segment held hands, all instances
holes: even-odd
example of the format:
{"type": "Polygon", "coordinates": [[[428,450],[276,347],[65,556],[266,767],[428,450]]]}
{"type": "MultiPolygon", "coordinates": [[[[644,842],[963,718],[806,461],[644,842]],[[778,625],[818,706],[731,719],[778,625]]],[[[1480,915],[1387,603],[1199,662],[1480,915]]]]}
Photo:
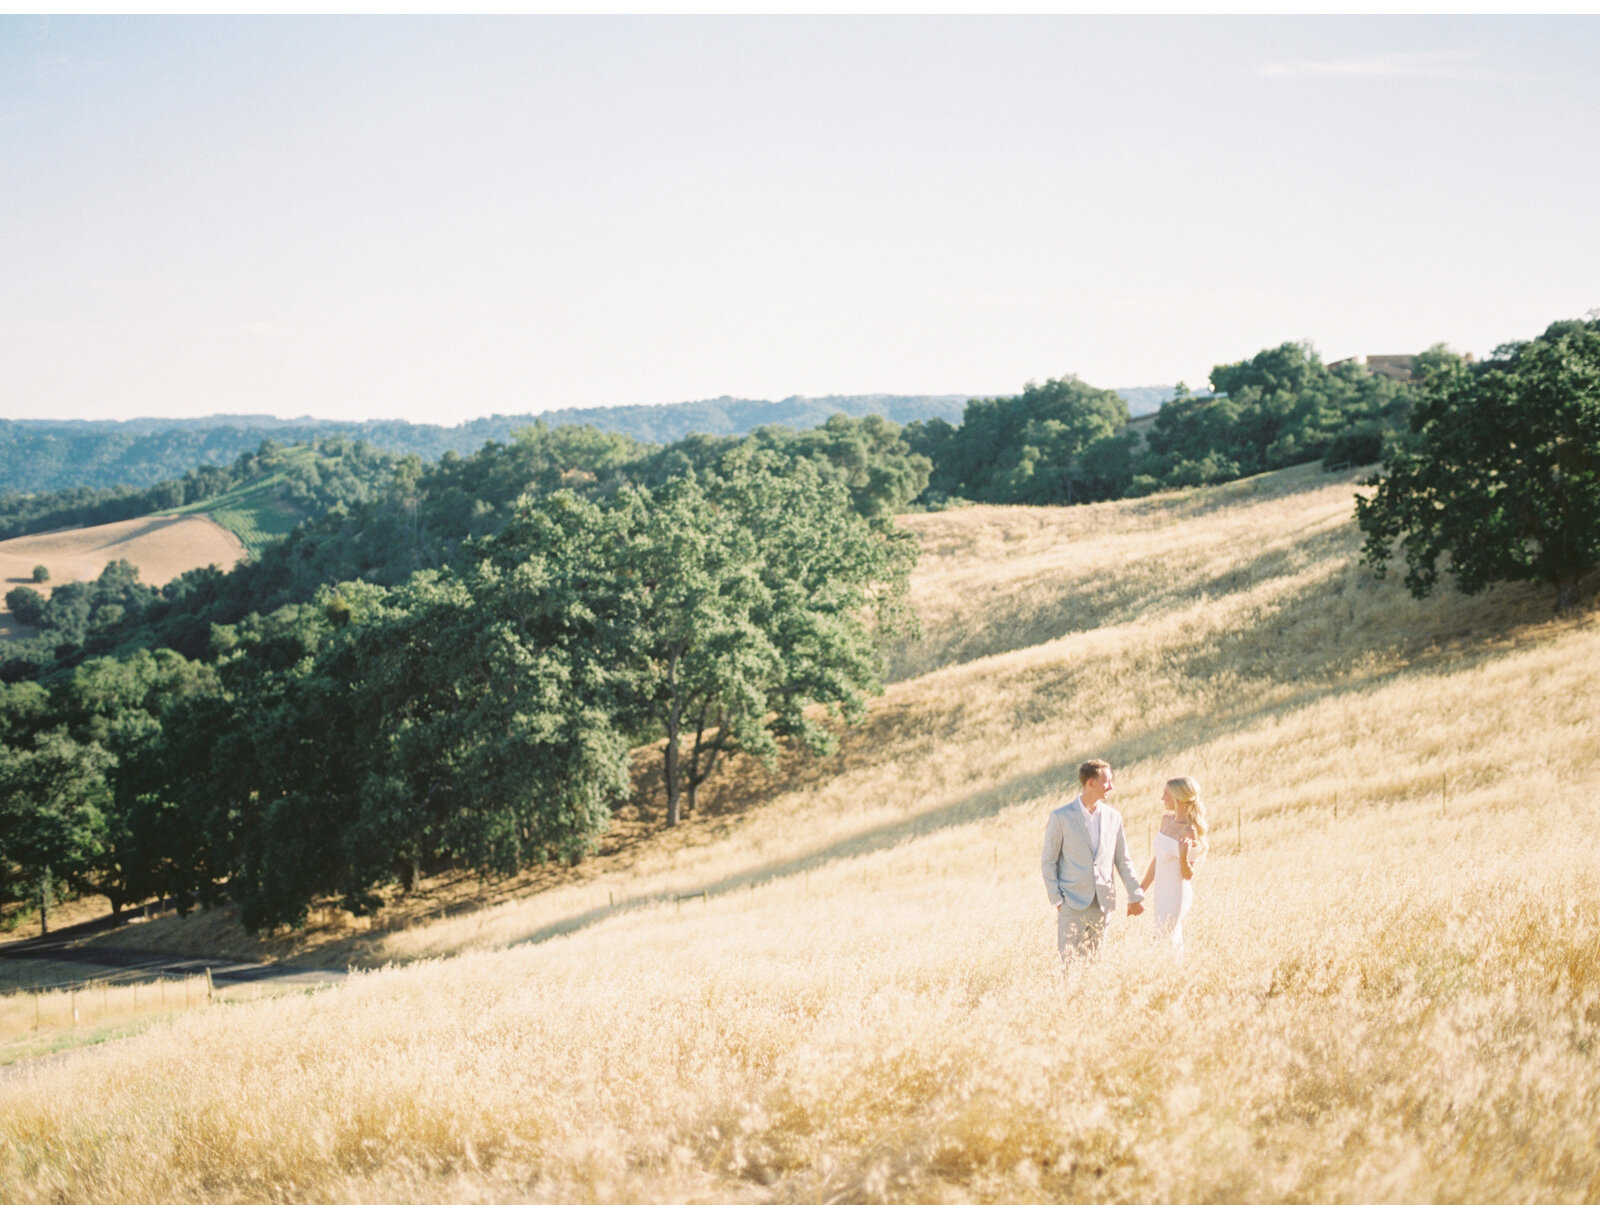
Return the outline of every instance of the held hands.
{"type": "Polygon", "coordinates": [[[1131,917],[1142,914],[1144,910],[1142,902],[1130,902],[1127,907],[1127,915],[1131,917]]]}

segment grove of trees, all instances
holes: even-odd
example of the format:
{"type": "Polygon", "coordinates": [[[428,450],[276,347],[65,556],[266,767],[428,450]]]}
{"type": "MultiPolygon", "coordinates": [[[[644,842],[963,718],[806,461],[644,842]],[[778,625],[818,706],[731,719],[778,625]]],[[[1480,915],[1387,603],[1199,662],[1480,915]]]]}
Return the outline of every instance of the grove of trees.
{"type": "Polygon", "coordinates": [[[310,597],[213,625],[199,657],[166,647],[55,661],[46,673],[0,687],[0,895],[46,903],[55,887],[106,894],[115,907],[157,895],[205,905],[231,899],[252,929],[299,921],[315,899],[333,896],[355,911],[372,907],[379,889],[449,865],[500,875],[549,858],[576,859],[593,847],[631,783],[631,749],[658,740],[671,826],[721,760],[739,753],[771,758],[783,742],[825,753],[834,737],[827,715],[855,719],[879,684],[882,642],[910,622],[904,599],[916,546],[884,519],[860,514],[847,483],[812,459],[748,445],[724,456],[715,471],[689,468],[652,486],[623,482],[611,491],[525,490],[497,531],[462,539],[445,565],[414,570],[394,585],[353,578],[319,586],[310,597]]]}

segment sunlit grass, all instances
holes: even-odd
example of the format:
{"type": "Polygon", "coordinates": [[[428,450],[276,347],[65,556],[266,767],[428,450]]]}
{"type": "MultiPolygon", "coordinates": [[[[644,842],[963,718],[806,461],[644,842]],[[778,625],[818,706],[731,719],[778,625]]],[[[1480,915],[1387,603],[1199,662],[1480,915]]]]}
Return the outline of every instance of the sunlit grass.
{"type": "Polygon", "coordinates": [[[900,653],[903,675],[833,759],[737,772],[720,790],[760,793],[762,804],[717,840],[653,851],[532,898],[383,938],[377,955],[416,965],[366,973],[334,991],[201,1012],[128,1042],[0,1086],[0,1181],[14,1200],[1229,1201],[1593,1201],[1600,1198],[1600,866],[1589,835],[1600,784],[1600,626],[1592,612],[1556,622],[1533,590],[1415,602],[1357,567],[1350,480],[1297,472],[1195,494],[1051,512],[977,508],[907,520],[933,550],[917,575],[929,646],[900,653]],[[1061,972],[1037,863],[1045,816],[1086,755],[1116,763],[1120,798],[1141,869],[1164,778],[1190,772],[1206,786],[1215,829],[1179,967],[1152,949],[1144,919],[1118,923],[1099,962],[1061,972]]]}
{"type": "Polygon", "coordinates": [[[207,1006],[219,998],[203,975],[152,979],[104,972],[70,964],[29,962],[5,964],[0,999],[0,1065],[127,1036],[189,1009],[207,1006]]]}

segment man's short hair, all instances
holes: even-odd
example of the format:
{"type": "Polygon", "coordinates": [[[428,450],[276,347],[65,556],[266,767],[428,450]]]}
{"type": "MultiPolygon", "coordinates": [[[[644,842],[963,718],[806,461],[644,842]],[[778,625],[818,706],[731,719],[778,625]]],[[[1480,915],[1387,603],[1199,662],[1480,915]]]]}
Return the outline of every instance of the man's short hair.
{"type": "Polygon", "coordinates": [[[1112,769],[1107,761],[1100,759],[1091,759],[1081,764],[1078,770],[1080,786],[1085,785],[1091,780],[1096,778],[1103,772],[1112,769]]]}

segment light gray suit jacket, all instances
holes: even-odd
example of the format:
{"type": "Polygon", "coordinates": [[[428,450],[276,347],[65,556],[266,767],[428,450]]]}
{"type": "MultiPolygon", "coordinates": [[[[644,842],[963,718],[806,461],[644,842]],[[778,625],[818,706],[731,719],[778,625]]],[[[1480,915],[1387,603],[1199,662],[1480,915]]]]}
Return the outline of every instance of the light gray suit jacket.
{"type": "Polygon", "coordinates": [[[1111,912],[1116,906],[1115,869],[1127,886],[1130,903],[1143,901],[1144,893],[1132,866],[1120,812],[1103,802],[1096,807],[1100,818],[1100,840],[1097,854],[1091,850],[1088,829],[1088,815],[1080,796],[1049,814],[1041,862],[1042,873],[1051,905],[1062,904],[1082,912],[1098,900],[1101,910],[1111,912]]]}

